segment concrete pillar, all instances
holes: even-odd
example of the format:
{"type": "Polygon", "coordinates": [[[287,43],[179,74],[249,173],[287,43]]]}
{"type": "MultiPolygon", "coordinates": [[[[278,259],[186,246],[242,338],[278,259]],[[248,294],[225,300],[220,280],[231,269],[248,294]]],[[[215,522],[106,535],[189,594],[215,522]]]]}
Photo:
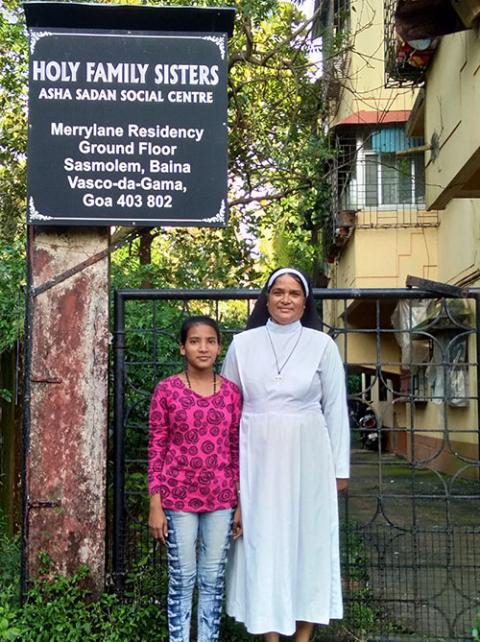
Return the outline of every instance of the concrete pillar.
{"type": "MultiPolygon", "coordinates": [[[[107,441],[108,355],[108,259],[104,258],[47,290],[31,298],[29,347],[30,351],[29,384],[27,396],[27,429],[25,487],[25,528],[24,532],[26,575],[29,580],[37,575],[39,568],[38,552],[45,551],[53,562],[56,573],[71,574],[83,563],[91,568],[91,588],[99,592],[104,586],[105,560],[107,441]]],[[[29,258],[32,286],[36,288],[105,249],[108,244],[108,228],[34,228],[31,232],[29,258]]]]}

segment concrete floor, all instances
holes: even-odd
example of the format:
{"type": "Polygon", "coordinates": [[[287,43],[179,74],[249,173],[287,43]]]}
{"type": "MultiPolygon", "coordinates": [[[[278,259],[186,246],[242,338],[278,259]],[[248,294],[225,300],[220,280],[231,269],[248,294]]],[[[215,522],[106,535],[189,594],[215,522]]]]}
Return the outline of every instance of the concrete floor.
{"type": "MultiPolygon", "coordinates": [[[[341,515],[350,525],[348,540],[353,541],[353,554],[346,557],[345,580],[346,604],[351,597],[355,615],[350,631],[360,640],[427,640],[432,642],[470,640],[477,610],[480,606],[480,482],[452,477],[426,469],[414,469],[410,463],[390,453],[381,454],[354,447],[352,451],[352,475],[348,498],[341,500],[341,515]]],[[[325,630],[317,639],[342,639],[338,631],[332,638],[325,630]]]]}

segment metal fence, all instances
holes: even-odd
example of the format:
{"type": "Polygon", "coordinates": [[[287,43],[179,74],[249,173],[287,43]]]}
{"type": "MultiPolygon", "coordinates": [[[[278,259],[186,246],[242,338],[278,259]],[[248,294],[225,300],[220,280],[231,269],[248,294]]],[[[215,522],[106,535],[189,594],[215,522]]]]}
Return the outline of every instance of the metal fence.
{"type": "MultiPolygon", "coordinates": [[[[463,298],[441,298],[424,290],[325,290],[314,290],[326,332],[334,336],[343,356],[348,383],[352,436],[352,471],[348,495],[340,500],[342,531],[342,572],[345,607],[345,619],[317,632],[315,640],[421,640],[430,641],[471,640],[480,594],[479,386],[479,291],[470,290],[463,298]]],[[[121,290],[115,296],[113,423],[111,488],[112,494],[111,575],[119,591],[139,584],[161,602],[165,599],[165,553],[149,538],[146,469],[149,399],[157,381],[181,369],[177,337],[180,323],[188,314],[207,313],[220,321],[224,351],[235,332],[242,330],[249,308],[259,292],[248,290],[186,291],[121,290]]]]}

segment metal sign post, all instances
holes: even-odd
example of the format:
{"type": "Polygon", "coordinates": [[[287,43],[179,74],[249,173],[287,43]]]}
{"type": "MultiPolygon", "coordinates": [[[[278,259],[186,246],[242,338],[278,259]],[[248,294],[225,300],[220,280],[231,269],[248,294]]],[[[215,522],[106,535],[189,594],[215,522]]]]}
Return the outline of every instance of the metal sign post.
{"type": "Polygon", "coordinates": [[[233,29],[234,9],[102,5],[43,2],[24,3],[30,38],[28,179],[29,267],[25,379],[22,589],[39,571],[38,552],[47,551],[56,572],[73,573],[81,563],[89,566],[92,591],[102,591],[105,577],[108,363],[109,225],[144,226],[176,225],[220,226],[226,224],[227,208],[226,42],[233,29]]]}
{"type": "MultiPolygon", "coordinates": [[[[187,8],[175,9],[183,31],[164,31],[162,21],[157,19],[163,31],[138,31],[133,23],[130,30],[83,29],[71,27],[58,28],[41,26],[30,28],[28,223],[43,225],[173,225],[223,226],[227,221],[227,40],[232,10],[203,10],[214,14],[214,31],[199,31],[187,8]]],[[[93,17],[103,6],[89,6],[93,17]]],[[[33,5],[27,5],[27,18],[33,5]]],[[[34,12],[42,12],[37,4],[34,12]]]]}

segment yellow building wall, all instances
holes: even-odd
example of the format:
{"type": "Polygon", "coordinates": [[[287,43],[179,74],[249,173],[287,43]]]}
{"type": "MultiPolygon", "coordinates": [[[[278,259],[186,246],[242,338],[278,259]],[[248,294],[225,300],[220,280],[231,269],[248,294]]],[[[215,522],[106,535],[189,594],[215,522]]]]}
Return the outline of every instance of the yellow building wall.
{"type": "Polygon", "coordinates": [[[356,228],[336,267],[333,287],[342,288],[403,288],[408,274],[437,281],[438,259],[437,228],[403,228],[369,229],[356,228]]]}
{"type": "Polygon", "coordinates": [[[480,126],[479,122],[480,104],[480,40],[477,31],[472,29],[443,37],[427,74],[425,113],[425,140],[432,144],[432,149],[426,154],[426,207],[442,209],[457,195],[480,197],[480,126]]]}
{"type": "MultiPolygon", "coordinates": [[[[473,29],[443,37],[427,74],[425,105],[425,142],[433,147],[426,153],[426,205],[430,210],[440,210],[438,227],[370,228],[357,227],[330,272],[330,288],[404,288],[406,276],[411,275],[467,287],[480,286],[480,34],[473,29]]],[[[361,0],[352,0],[352,48],[344,72],[343,86],[332,120],[333,125],[356,112],[373,111],[410,110],[417,94],[411,87],[384,89],[384,39],[383,0],[366,3],[361,0]]],[[[373,400],[376,410],[389,416],[386,424],[405,431],[407,447],[399,449],[408,457],[416,452],[419,461],[439,470],[456,472],[462,465],[460,456],[478,458],[478,436],[471,431],[478,425],[476,398],[465,408],[446,408],[430,403],[405,403],[399,398],[380,403],[374,390],[373,400]]],[[[382,337],[382,354],[378,355],[374,336],[349,334],[347,359],[350,364],[364,365],[376,360],[396,361],[400,351],[391,338],[382,337]]],[[[326,302],[326,316],[336,325],[342,325],[343,302],[326,302]]],[[[470,395],[477,396],[476,367],[469,368],[470,395]]],[[[469,362],[476,362],[476,343],[473,335],[469,341],[469,362]]],[[[388,367],[393,377],[397,374],[395,367],[388,367]]],[[[357,223],[362,222],[362,212],[357,214],[357,223]]]]}
{"type": "Polygon", "coordinates": [[[453,199],[441,214],[441,224],[439,228],[438,249],[439,262],[438,271],[438,280],[456,285],[467,286],[478,285],[480,277],[480,199],[453,199]]]}
{"type": "Polygon", "coordinates": [[[334,118],[334,124],[353,113],[364,110],[373,111],[402,110],[411,110],[417,92],[411,87],[399,89],[385,89],[384,84],[384,33],[383,0],[372,0],[368,3],[361,0],[352,0],[351,21],[351,39],[352,49],[348,54],[344,72],[343,88],[334,118]]]}
{"type": "Polygon", "coordinates": [[[415,415],[412,419],[414,423],[417,432],[427,431],[424,433],[441,441],[448,434],[449,439],[458,443],[470,443],[473,439],[478,444],[478,434],[474,435],[472,430],[476,425],[475,421],[476,417],[476,400],[472,400],[467,407],[457,408],[449,408],[447,417],[445,417],[443,404],[437,405],[432,403],[424,404],[416,404],[415,409],[415,415]]]}
{"type": "MultiPolygon", "coordinates": [[[[426,154],[426,205],[432,208],[444,208],[440,215],[441,224],[438,230],[438,280],[465,287],[474,287],[480,285],[480,182],[480,41],[478,33],[473,29],[443,37],[427,74],[425,106],[425,140],[433,146],[426,154]]],[[[442,407],[431,404],[415,410],[415,427],[439,430],[429,434],[440,442],[444,439],[448,450],[458,451],[468,457],[478,457],[478,436],[472,431],[478,424],[476,399],[472,399],[466,408],[449,408],[445,422],[442,407]]],[[[477,396],[477,369],[472,366],[469,370],[470,395],[477,396]]],[[[469,363],[476,363],[476,338],[472,336],[468,342],[469,363]]]]}
{"type": "Polygon", "coordinates": [[[377,348],[377,336],[373,333],[352,332],[348,334],[348,340],[346,344],[340,340],[336,342],[343,359],[352,367],[375,372],[377,362],[382,362],[382,372],[399,375],[400,373],[400,358],[399,347],[392,333],[383,335],[379,346],[377,348]]]}
{"type": "MultiPolygon", "coordinates": [[[[404,288],[406,276],[410,274],[433,280],[454,282],[478,269],[480,224],[476,202],[461,201],[461,208],[455,209],[456,200],[438,228],[376,229],[356,229],[334,270],[332,288],[404,288]],[[459,229],[460,209],[465,217],[459,229]]],[[[476,400],[472,399],[466,408],[448,408],[446,416],[443,405],[438,406],[432,403],[399,403],[397,398],[388,402],[380,402],[374,398],[373,404],[384,425],[409,432],[409,427],[414,426],[416,443],[408,442],[407,456],[414,454],[418,463],[454,473],[463,466],[457,454],[471,458],[478,445],[478,436],[472,432],[472,426],[478,426],[476,400]]],[[[382,364],[384,374],[400,375],[400,351],[393,335],[382,335],[379,350],[375,334],[348,334],[346,357],[350,367],[373,371],[377,362],[382,364]]],[[[476,396],[476,368],[469,368],[469,389],[471,395],[476,396]]],[[[342,325],[338,318],[344,307],[333,301],[329,313],[342,325]]],[[[475,362],[475,339],[473,336],[469,342],[469,362],[475,362]]],[[[469,469],[461,472],[467,476],[475,474],[469,469]]],[[[395,394],[400,392],[398,383],[394,385],[395,394]]]]}

